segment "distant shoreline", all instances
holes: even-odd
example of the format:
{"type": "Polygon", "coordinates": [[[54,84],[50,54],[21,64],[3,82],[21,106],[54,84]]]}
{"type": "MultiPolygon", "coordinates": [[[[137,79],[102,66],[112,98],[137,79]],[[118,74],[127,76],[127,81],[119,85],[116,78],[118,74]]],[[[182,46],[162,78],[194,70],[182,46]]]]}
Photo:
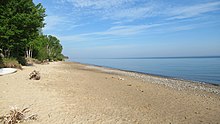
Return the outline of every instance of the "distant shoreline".
{"type": "Polygon", "coordinates": [[[122,69],[112,67],[106,66],[102,66],[94,64],[84,63],[73,61],[68,61],[66,62],[71,62],[80,64],[84,65],[95,66],[108,69],[112,69],[122,71],[128,72],[141,74],[151,76],[162,78],[168,78],[173,80],[177,80],[190,82],[193,83],[204,84],[216,86],[220,86],[220,84],[213,83],[211,82],[199,81],[189,80],[181,78],[180,78],[169,76],[162,75],[158,74],[154,74],[142,72],[135,71],[122,69]]]}
{"type": "Polygon", "coordinates": [[[169,57],[125,57],[111,58],[76,58],[79,59],[181,59],[194,58],[196,59],[199,58],[197,59],[202,58],[220,58],[220,56],[177,56],[171,57],[167,56],[169,57]]]}
{"type": "Polygon", "coordinates": [[[206,91],[212,93],[219,94],[220,96],[220,85],[212,83],[206,82],[193,81],[191,80],[180,79],[172,77],[160,75],[152,74],[137,72],[135,71],[125,70],[114,68],[103,66],[96,65],[92,64],[89,64],[77,62],[70,61],[72,62],[66,62],[68,63],[79,64],[96,70],[100,70],[102,72],[106,73],[119,75],[123,76],[127,76],[139,79],[145,82],[149,82],[153,83],[160,84],[173,88],[179,90],[186,90],[188,89],[206,91]]]}

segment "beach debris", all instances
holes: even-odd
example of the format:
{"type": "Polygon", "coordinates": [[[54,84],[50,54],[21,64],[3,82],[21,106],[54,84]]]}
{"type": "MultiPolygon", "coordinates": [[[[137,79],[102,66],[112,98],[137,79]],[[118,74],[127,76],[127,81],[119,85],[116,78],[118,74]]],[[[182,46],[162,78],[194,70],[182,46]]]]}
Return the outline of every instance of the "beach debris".
{"type": "Polygon", "coordinates": [[[195,114],[199,114],[199,112],[195,112],[195,114]]]}
{"type": "Polygon", "coordinates": [[[127,86],[133,86],[131,84],[127,84],[127,86]]]}
{"type": "Polygon", "coordinates": [[[5,115],[1,116],[0,117],[0,122],[3,122],[3,124],[13,124],[25,122],[29,120],[37,120],[37,116],[36,114],[28,115],[27,116],[28,111],[29,113],[30,111],[29,107],[22,109],[21,110],[16,107],[12,107],[9,113],[5,115]]]}
{"type": "Polygon", "coordinates": [[[124,78],[118,77],[118,80],[124,80],[124,78]]]}
{"type": "Polygon", "coordinates": [[[29,76],[30,76],[29,79],[40,80],[40,75],[39,71],[33,70],[35,71],[31,72],[29,76]]]}
{"type": "Polygon", "coordinates": [[[137,91],[144,92],[144,91],[140,89],[136,89],[139,90],[137,91]]]}

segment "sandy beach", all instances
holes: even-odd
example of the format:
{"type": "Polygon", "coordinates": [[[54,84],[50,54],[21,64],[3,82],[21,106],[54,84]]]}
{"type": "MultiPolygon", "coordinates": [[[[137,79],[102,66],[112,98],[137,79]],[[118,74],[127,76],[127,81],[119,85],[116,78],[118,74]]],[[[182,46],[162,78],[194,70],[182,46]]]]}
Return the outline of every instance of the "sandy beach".
{"type": "Polygon", "coordinates": [[[216,124],[220,123],[220,87],[204,84],[200,84],[187,81],[164,78],[156,76],[147,75],[99,67],[68,62],[54,62],[44,65],[36,64],[32,66],[23,67],[23,70],[19,70],[15,73],[7,75],[0,76],[0,116],[9,112],[11,106],[16,106],[19,108],[30,107],[30,113],[37,114],[38,118],[36,121],[24,122],[29,124],[146,124],[150,123],[173,124],[185,124],[187,123],[198,124],[202,123],[207,124],[216,124]],[[29,75],[34,69],[40,72],[41,76],[41,80],[29,80],[29,75]]]}

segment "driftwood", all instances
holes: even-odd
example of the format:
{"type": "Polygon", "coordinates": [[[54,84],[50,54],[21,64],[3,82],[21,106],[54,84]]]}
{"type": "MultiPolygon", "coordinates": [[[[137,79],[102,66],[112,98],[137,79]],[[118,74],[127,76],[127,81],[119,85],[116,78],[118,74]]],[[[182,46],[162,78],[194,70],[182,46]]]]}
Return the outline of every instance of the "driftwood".
{"type": "Polygon", "coordinates": [[[13,124],[20,123],[30,120],[37,120],[37,115],[35,114],[27,116],[26,114],[30,111],[29,108],[25,108],[21,110],[17,109],[19,108],[13,107],[12,108],[9,113],[10,114],[3,115],[5,116],[0,116],[0,122],[3,122],[3,124],[13,124]]]}
{"type": "Polygon", "coordinates": [[[39,71],[33,70],[35,71],[31,72],[29,76],[30,76],[29,79],[40,80],[41,76],[40,78],[40,74],[39,71]]]}

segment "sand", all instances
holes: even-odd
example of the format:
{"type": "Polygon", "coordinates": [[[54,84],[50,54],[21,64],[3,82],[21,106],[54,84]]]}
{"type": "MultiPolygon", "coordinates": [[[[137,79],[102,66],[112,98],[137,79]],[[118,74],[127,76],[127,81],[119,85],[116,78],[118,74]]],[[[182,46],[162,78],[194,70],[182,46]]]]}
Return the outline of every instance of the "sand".
{"type": "Polygon", "coordinates": [[[47,65],[38,65],[23,67],[24,69],[8,75],[0,76],[0,115],[7,114],[11,106],[16,106],[19,108],[30,106],[31,111],[29,112],[38,115],[38,120],[24,123],[31,124],[94,124],[130,124],[163,123],[168,124],[170,123],[179,124],[191,123],[195,124],[202,123],[220,123],[220,101],[219,86],[213,86],[201,84],[195,84],[191,82],[170,79],[146,75],[143,79],[141,75],[134,76],[134,73],[127,72],[80,64],[67,62],[54,62],[47,65]],[[29,74],[34,70],[40,71],[41,76],[41,80],[29,80],[29,74]]]}

